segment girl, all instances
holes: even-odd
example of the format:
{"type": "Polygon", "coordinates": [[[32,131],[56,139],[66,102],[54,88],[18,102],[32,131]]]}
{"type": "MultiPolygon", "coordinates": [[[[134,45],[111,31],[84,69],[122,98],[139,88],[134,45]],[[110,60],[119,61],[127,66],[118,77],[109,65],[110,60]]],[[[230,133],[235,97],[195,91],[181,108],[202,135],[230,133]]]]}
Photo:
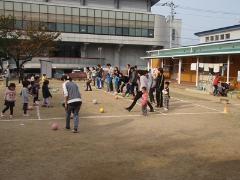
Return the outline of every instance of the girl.
{"type": "Polygon", "coordinates": [[[28,108],[29,98],[29,94],[28,87],[29,83],[27,81],[23,81],[22,83],[23,87],[20,94],[21,94],[22,98],[23,105],[23,109],[24,113],[23,116],[29,116],[27,112],[28,108]]]}
{"type": "Polygon", "coordinates": [[[86,86],[86,90],[84,91],[92,91],[91,85],[92,77],[92,72],[91,72],[89,67],[86,68],[87,77],[86,86]]]}
{"type": "Polygon", "coordinates": [[[142,95],[141,100],[142,112],[144,116],[147,116],[147,111],[148,97],[147,88],[146,87],[142,87],[142,95]]]}
{"type": "Polygon", "coordinates": [[[43,103],[42,107],[50,107],[50,98],[52,98],[52,96],[49,90],[48,84],[49,86],[49,80],[45,80],[43,83],[42,90],[43,99],[43,103]]]}
{"type": "Polygon", "coordinates": [[[4,96],[5,101],[4,105],[6,106],[3,110],[1,114],[1,117],[3,117],[5,112],[10,108],[10,119],[12,119],[13,115],[13,109],[15,105],[16,97],[16,93],[15,89],[16,87],[15,83],[10,83],[10,84],[6,90],[5,93],[5,98],[4,96]]]}

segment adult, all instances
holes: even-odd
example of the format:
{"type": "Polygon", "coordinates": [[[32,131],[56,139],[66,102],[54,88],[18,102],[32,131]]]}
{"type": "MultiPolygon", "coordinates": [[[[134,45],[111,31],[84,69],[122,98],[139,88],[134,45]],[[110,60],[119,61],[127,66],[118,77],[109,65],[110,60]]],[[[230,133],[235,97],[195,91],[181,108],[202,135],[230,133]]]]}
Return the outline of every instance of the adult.
{"type": "Polygon", "coordinates": [[[154,93],[156,89],[156,76],[150,69],[149,71],[148,76],[149,82],[148,80],[149,94],[150,102],[153,103],[155,103],[154,93]]]}
{"type": "Polygon", "coordinates": [[[97,73],[95,67],[92,67],[92,71],[91,69],[92,73],[92,76],[93,86],[95,86],[96,79],[96,75],[97,73]]]}
{"type": "Polygon", "coordinates": [[[136,88],[136,92],[138,92],[138,86],[137,82],[138,74],[134,67],[131,67],[130,69],[130,73],[129,82],[131,86],[131,92],[134,97],[135,95],[135,91],[134,93],[135,90],[135,86],[136,88]]]}
{"type": "Polygon", "coordinates": [[[10,66],[9,64],[5,70],[5,74],[4,74],[6,82],[6,86],[7,88],[9,83],[10,77],[10,66]]]}
{"type": "Polygon", "coordinates": [[[70,129],[70,121],[71,113],[73,113],[74,125],[73,133],[78,133],[79,119],[79,113],[82,102],[81,97],[81,95],[77,84],[73,82],[71,78],[70,78],[68,82],[66,82],[64,90],[65,105],[66,115],[66,129],[70,129]]]}
{"type": "Polygon", "coordinates": [[[19,69],[19,83],[22,83],[24,78],[24,66],[21,66],[23,67],[19,69]]]}
{"type": "MultiPolygon", "coordinates": [[[[130,112],[136,104],[139,99],[141,98],[143,93],[142,94],[142,89],[143,87],[147,88],[148,86],[148,80],[146,76],[147,75],[147,71],[145,74],[141,75],[139,80],[138,81],[138,87],[139,85],[138,90],[136,96],[135,96],[133,101],[131,105],[128,107],[124,109],[128,110],[130,112]]],[[[150,111],[150,112],[154,112],[154,110],[150,102],[148,100],[147,103],[148,107],[149,105],[150,111]]]]}
{"type": "Polygon", "coordinates": [[[159,108],[163,107],[163,95],[162,91],[164,88],[164,84],[165,78],[163,73],[163,69],[161,68],[159,68],[158,71],[158,73],[156,81],[156,99],[157,103],[156,107],[161,107],[159,108]]]}
{"type": "Polygon", "coordinates": [[[108,76],[107,81],[107,87],[108,85],[109,92],[113,91],[113,81],[112,83],[113,78],[114,70],[111,65],[112,64],[107,64],[107,78],[108,76]]]}
{"type": "Polygon", "coordinates": [[[101,65],[99,63],[97,66],[97,87],[98,89],[102,89],[103,85],[102,78],[103,80],[103,74],[104,72],[101,65]]]}
{"type": "Polygon", "coordinates": [[[213,94],[215,97],[218,93],[218,85],[220,81],[221,76],[219,75],[221,74],[217,73],[213,81],[213,85],[214,89],[213,94]]]}
{"type": "Polygon", "coordinates": [[[130,71],[131,65],[129,64],[127,64],[127,76],[129,79],[130,75],[130,71]]]}

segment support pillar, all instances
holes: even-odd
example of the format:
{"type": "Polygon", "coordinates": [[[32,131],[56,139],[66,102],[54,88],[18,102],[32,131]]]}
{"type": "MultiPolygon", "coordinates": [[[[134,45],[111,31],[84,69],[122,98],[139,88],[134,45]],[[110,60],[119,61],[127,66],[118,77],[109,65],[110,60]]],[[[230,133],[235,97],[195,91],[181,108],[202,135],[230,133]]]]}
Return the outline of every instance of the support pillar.
{"type": "Polygon", "coordinates": [[[179,65],[178,76],[178,84],[181,84],[181,75],[182,63],[182,59],[180,57],[179,61],[179,65]]]}
{"type": "Polygon", "coordinates": [[[162,59],[161,62],[161,68],[164,68],[164,59],[162,59]]]}
{"type": "Polygon", "coordinates": [[[231,56],[229,55],[228,54],[227,67],[227,83],[231,82],[230,81],[230,60],[231,56]]]}
{"type": "Polygon", "coordinates": [[[90,44],[88,43],[84,43],[81,47],[81,57],[87,57],[87,46],[90,44]]]}
{"type": "Polygon", "coordinates": [[[197,57],[196,70],[196,87],[198,87],[199,83],[199,57],[197,57]]]}

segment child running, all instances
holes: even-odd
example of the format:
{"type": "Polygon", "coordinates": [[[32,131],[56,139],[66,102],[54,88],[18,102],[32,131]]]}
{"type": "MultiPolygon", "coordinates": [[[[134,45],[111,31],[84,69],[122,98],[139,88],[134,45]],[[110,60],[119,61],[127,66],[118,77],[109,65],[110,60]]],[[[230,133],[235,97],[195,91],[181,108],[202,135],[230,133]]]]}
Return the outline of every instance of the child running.
{"type": "Polygon", "coordinates": [[[22,101],[23,105],[23,109],[24,113],[23,116],[29,116],[28,112],[27,114],[29,99],[29,98],[28,84],[30,84],[26,81],[23,81],[23,87],[21,91],[22,101]]]}
{"type": "Polygon", "coordinates": [[[1,117],[4,117],[4,113],[10,108],[10,119],[12,119],[13,115],[13,109],[15,105],[16,97],[16,89],[15,91],[16,86],[15,83],[10,83],[10,84],[7,88],[5,92],[5,96],[4,97],[5,101],[4,106],[5,104],[5,107],[1,113],[1,117]]]}
{"type": "Polygon", "coordinates": [[[142,112],[144,116],[147,116],[147,109],[148,97],[147,88],[146,87],[142,87],[142,95],[141,102],[142,108],[142,112]]]}
{"type": "Polygon", "coordinates": [[[163,92],[163,96],[164,110],[167,111],[169,110],[169,101],[170,97],[169,92],[169,85],[170,83],[169,82],[165,82],[165,86],[162,92],[163,92]]]}
{"type": "Polygon", "coordinates": [[[48,84],[49,86],[49,80],[44,80],[42,88],[43,102],[42,108],[43,107],[50,107],[50,98],[52,98],[52,96],[49,90],[48,84]]]}

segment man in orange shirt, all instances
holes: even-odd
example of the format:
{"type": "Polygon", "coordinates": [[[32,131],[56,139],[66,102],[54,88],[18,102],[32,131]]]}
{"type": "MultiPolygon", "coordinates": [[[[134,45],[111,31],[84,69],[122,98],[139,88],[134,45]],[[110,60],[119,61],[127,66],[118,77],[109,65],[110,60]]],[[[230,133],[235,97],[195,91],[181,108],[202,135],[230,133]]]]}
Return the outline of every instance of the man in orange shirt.
{"type": "Polygon", "coordinates": [[[220,80],[221,77],[219,73],[217,74],[216,75],[216,76],[213,81],[214,91],[213,90],[213,94],[215,97],[218,93],[218,84],[220,80]]]}

